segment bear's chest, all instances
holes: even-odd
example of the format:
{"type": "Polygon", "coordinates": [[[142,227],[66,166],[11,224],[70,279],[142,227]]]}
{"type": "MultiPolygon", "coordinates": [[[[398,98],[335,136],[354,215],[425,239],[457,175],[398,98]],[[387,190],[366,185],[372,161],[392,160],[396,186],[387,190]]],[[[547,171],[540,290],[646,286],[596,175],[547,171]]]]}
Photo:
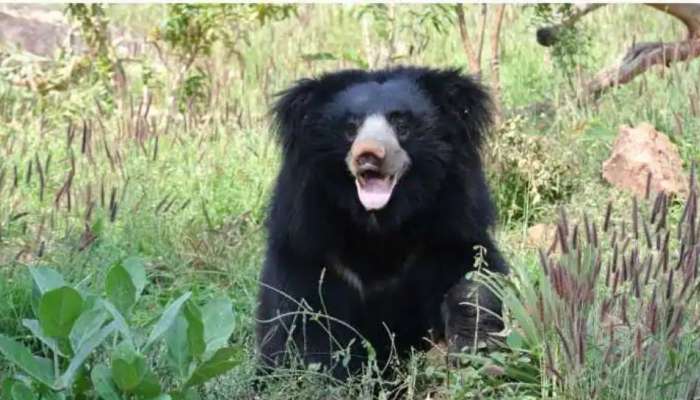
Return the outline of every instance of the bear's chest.
{"type": "Polygon", "coordinates": [[[379,295],[386,295],[401,290],[405,287],[412,270],[416,268],[418,261],[418,249],[395,249],[387,248],[382,251],[375,248],[370,251],[357,250],[337,256],[331,257],[330,270],[334,277],[343,281],[365,299],[379,295]]]}

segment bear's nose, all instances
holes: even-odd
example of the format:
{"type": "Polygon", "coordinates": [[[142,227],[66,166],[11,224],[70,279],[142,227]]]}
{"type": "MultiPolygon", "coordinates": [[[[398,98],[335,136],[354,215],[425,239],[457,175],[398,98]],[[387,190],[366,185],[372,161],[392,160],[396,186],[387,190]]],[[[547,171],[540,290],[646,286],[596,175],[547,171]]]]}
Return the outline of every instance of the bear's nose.
{"type": "Polygon", "coordinates": [[[367,139],[354,143],[351,150],[351,153],[357,167],[367,166],[380,167],[386,154],[385,147],[378,141],[371,139],[367,139]]]}

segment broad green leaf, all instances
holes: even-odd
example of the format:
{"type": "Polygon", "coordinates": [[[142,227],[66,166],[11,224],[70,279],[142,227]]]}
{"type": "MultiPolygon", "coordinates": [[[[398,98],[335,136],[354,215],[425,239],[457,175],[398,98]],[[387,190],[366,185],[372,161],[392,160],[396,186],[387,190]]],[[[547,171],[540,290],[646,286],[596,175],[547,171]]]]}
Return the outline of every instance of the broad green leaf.
{"type": "Polygon", "coordinates": [[[100,329],[97,333],[86,339],[78,349],[76,349],[74,357],[71,360],[66,370],[59,380],[57,386],[60,388],[68,388],[72,383],[76,374],[80,368],[93,351],[111,334],[116,331],[117,323],[114,321],[100,329]]]}
{"type": "Polygon", "coordinates": [[[46,267],[30,267],[29,271],[32,277],[34,283],[31,304],[35,315],[38,315],[39,301],[43,294],[51,290],[66,286],[66,284],[61,274],[52,268],[46,267]]]}
{"type": "Polygon", "coordinates": [[[33,356],[28,348],[12,339],[4,335],[0,334],[0,352],[11,362],[23,370],[29,375],[45,385],[49,386],[53,386],[53,376],[54,376],[52,364],[49,360],[33,356]]]}
{"type": "Polygon", "coordinates": [[[213,299],[202,308],[202,314],[204,325],[204,335],[206,346],[206,351],[211,353],[227,345],[230,337],[233,332],[235,320],[231,301],[227,298],[213,299]]]}
{"type": "Polygon", "coordinates": [[[128,257],[121,262],[123,266],[129,274],[136,290],[136,296],[137,301],[143,291],[147,283],[147,279],[145,269],[145,265],[142,259],[138,257],[128,257]]]}
{"type": "Polygon", "coordinates": [[[172,396],[173,400],[200,400],[200,397],[196,389],[191,387],[187,387],[189,388],[185,388],[182,392],[178,392],[172,393],[172,396]]]}
{"type": "Polygon", "coordinates": [[[117,263],[111,267],[106,277],[105,286],[106,296],[124,316],[128,316],[131,308],[136,302],[136,288],[128,271],[123,267],[121,263],[117,263]]]}
{"type": "Polygon", "coordinates": [[[12,387],[17,380],[11,377],[5,377],[3,380],[1,385],[0,396],[1,399],[12,399],[11,392],[12,387]]]}
{"type": "Polygon", "coordinates": [[[61,274],[54,269],[47,267],[30,267],[29,270],[34,282],[35,287],[43,294],[51,290],[61,287],[66,286],[66,284],[61,274]]]}
{"type": "Polygon", "coordinates": [[[149,399],[159,395],[161,391],[160,383],[158,378],[152,371],[146,370],[143,376],[141,382],[131,392],[142,398],[149,399]]]}
{"type": "Polygon", "coordinates": [[[240,357],[239,350],[231,347],[226,347],[216,351],[212,357],[197,367],[185,385],[186,387],[199,385],[214,377],[218,376],[230,370],[240,363],[240,357]]]}
{"type": "Polygon", "coordinates": [[[192,356],[189,349],[187,330],[188,330],[188,323],[184,316],[178,315],[176,319],[168,331],[166,332],[165,337],[169,360],[181,378],[186,378],[189,373],[189,367],[192,360],[192,356]]]}
{"type": "Polygon", "coordinates": [[[100,398],[104,400],[121,400],[121,397],[114,384],[112,377],[111,371],[105,364],[99,364],[93,368],[91,375],[91,379],[95,390],[100,398]]]}
{"type": "Polygon", "coordinates": [[[100,303],[97,303],[93,308],[82,313],[75,322],[70,332],[69,337],[74,354],[78,349],[82,347],[84,343],[97,333],[105,322],[109,319],[109,315],[100,303]]]}
{"type": "Polygon", "coordinates": [[[56,392],[50,390],[43,392],[41,395],[41,400],[65,400],[66,398],[65,394],[62,392],[56,392]]]}
{"type": "Polygon", "coordinates": [[[102,300],[101,302],[104,307],[110,314],[114,320],[116,324],[117,329],[123,337],[125,341],[133,345],[133,338],[129,326],[124,317],[116,308],[113,304],[106,300],[102,300]]]}
{"type": "Polygon", "coordinates": [[[75,289],[65,286],[60,288],[51,290],[43,294],[39,303],[39,321],[43,330],[48,336],[62,338],[67,338],[74,323],[82,311],[83,301],[79,293],[75,289]]]}
{"type": "Polygon", "coordinates": [[[198,359],[205,352],[204,326],[202,318],[202,314],[198,307],[191,301],[185,303],[183,310],[183,313],[187,321],[187,338],[191,355],[198,359]]]}
{"type": "Polygon", "coordinates": [[[130,343],[123,342],[114,350],[111,365],[112,379],[122,391],[131,391],[138,386],[141,382],[147,369],[145,359],[142,355],[138,354],[130,343]]]}
{"type": "Polygon", "coordinates": [[[66,358],[66,355],[60,350],[58,342],[53,338],[47,336],[43,331],[40,325],[38,320],[32,319],[23,319],[22,324],[31,331],[34,336],[39,339],[54,352],[66,358]]]}
{"type": "Polygon", "coordinates": [[[15,381],[11,389],[11,400],[38,400],[38,398],[32,390],[32,389],[22,382],[20,381],[15,381]]]}
{"type": "Polygon", "coordinates": [[[145,345],[144,350],[148,348],[168,330],[173,323],[182,306],[191,296],[191,292],[187,292],[181,296],[170,304],[165,310],[158,321],[153,328],[145,345]]]}

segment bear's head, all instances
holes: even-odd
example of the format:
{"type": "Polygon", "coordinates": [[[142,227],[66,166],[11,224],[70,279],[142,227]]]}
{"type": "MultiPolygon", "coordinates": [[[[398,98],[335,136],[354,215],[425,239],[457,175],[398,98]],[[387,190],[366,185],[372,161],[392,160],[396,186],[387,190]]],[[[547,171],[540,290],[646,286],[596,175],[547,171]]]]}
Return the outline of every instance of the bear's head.
{"type": "Polygon", "coordinates": [[[470,180],[475,180],[481,190],[483,181],[479,151],[481,143],[491,121],[490,98],[482,86],[457,71],[402,67],[372,72],[353,70],[330,73],[317,78],[301,80],[281,94],[273,110],[284,153],[283,167],[297,172],[298,190],[316,190],[325,196],[324,202],[349,213],[356,222],[364,224],[371,219],[376,225],[397,226],[420,211],[439,208],[443,193],[467,194],[470,180]]]}

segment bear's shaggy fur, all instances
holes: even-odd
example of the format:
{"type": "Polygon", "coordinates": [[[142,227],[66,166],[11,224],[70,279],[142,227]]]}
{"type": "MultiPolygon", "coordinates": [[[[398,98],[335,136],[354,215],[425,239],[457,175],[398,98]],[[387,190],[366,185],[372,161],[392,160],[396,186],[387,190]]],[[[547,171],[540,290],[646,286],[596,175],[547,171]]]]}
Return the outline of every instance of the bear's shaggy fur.
{"type": "MultiPolygon", "coordinates": [[[[485,251],[486,269],[507,274],[507,268],[488,232],[494,221],[494,210],[482,169],[480,147],[491,121],[489,94],[478,83],[454,70],[402,67],[376,71],[346,70],[300,81],[281,95],[273,110],[283,155],[268,217],[268,247],[261,277],[257,333],[258,347],[263,365],[273,367],[289,362],[289,354],[297,354],[304,363],[320,363],[338,378],[356,371],[367,357],[366,343],[370,343],[380,362],[388,360],[394,350],[399,356],[428,347],[431,340],[446,339],[453,349],[472,344],[476,330],[493,332],[501,329],[500,302],[487,290],[479,288],[479,304],[494,312],[482,311],[477,325],[475,308],[465,305],[472,285],[464,275],[473,270],[479,246],[485,251]],[[360,137],[375,129],[411,162],[403,163],[387,204],[379,206],[360,197],[362,179],[354,167],[368,160],[351,152],[360,137]],[[367,122],[374,115],[374,126],[367,122]]],[[[375,149],[370,155],[370,163],[385,155],[375,149]]],[[[379,179],[369,174],[366,179],[379,179]]]]}

